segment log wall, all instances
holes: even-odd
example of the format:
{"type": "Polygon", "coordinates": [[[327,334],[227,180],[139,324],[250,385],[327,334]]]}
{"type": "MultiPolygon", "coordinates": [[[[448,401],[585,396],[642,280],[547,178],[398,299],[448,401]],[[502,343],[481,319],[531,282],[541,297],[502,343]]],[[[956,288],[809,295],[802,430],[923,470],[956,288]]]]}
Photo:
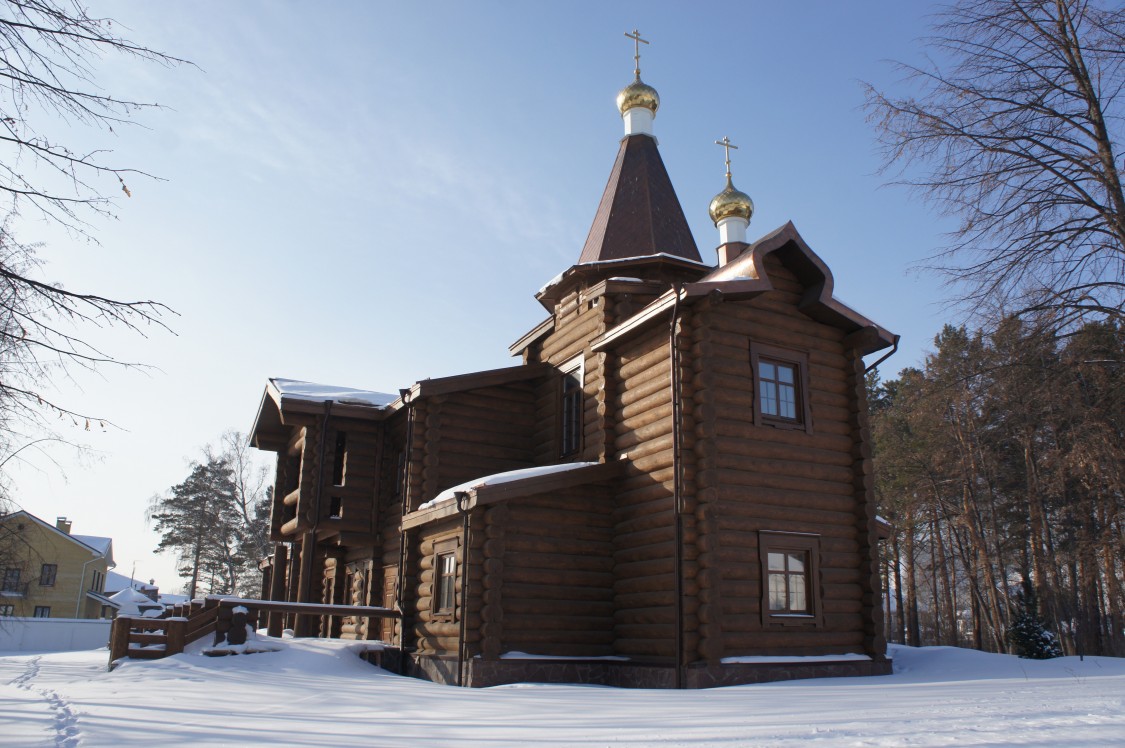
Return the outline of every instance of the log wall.
{"type": "Polygon", "coordinates": [[[590,485],[545,495],[528,497],[488,507],[481,559],[483,563],[484,638],[480,652],[486,659],[495,659],[500,653],[517,651],[540,655],[595,657],[613,654],[613,525],[612,494],[609,487],[590,485]]]}
{"type": "Polygon", "coordinates": [[[857,494],[857,458],[861,433],[856,415],[864,405],[856,400],[856,369],[863,361],[845,345],[844,332],[811,320],[796,310],[804,289],[774,256],[768,256],[765,267],[776,289],[752,300],[720,303],[702,308],[695,322],[695,391],[693,399],[697,425],[696,455],[699,462],[697,515],[706,530],[697,539],[701,563],[702,640],[699,651],[701,659],[743,655],[820,654],[869,651],[870,623],[865,623],[863,608],[872,584],[860,570],[871,568],[872,544],[860,537],[867,534],[866,508],[857,494]],[[761,607],[763,573],[759,561],[759,530],[813,533],[819,536],[819,589],[823,616],[821,625],[781,626],[763,619],[761,607]],[[806,352],[812,432],[754,424],[755,394],[749,354],[750,341],[806,352]]]}
{"type": "MultiPolygon", "coordinates": [[[[604,380],[606,354],[591,352],[589,342],[605,331],[612,305],[605,296],[589,297],[582,288],[567,295],[555,309],[555,329],[542,340],[534,352],[535,360],[560,368],[581,355],[583,363],[583,435],[581,448],[577,456],[567,458],[585,461],[603,460],[607,450],[604,417],[609,408],[604,380]]],[[[560,428],[561,396],[559,379],[542,382],[536,390],[535,410],[534,459],[536,464],[552,464],[560,461],[560,428]]]]}
{"type": "Polygon", "coordinates": [[[529,382],[517,382],[505,385],[482,388],[426,398],[424,417],[420,416],[414,430],[423,434],[421,463],[422,490],[415,508],[444,490],[473,479],[501,472],[534,466],[534,447],[536,386],[529,382]]]}
{"type": "Polygon", "coordinates": [[[675,625],[674,528],[672,457],[672,407],[668,328],[661,324],[635,341],[623,346],[616,352],[614,455],[628,456],[632,464],[629,473],[620,480],[614,512],[614,639],[616,653],[634,658],[671,660],[674,656],[675,625]]]}

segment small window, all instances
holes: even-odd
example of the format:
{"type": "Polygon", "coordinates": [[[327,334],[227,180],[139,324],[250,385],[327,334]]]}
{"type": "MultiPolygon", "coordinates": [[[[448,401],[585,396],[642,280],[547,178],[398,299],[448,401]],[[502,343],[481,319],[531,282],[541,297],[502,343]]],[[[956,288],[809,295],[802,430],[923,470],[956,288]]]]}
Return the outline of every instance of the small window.
{"type": "Polygon", "coordinates": [[[347,433],[343,431],[336,431],[336,437],[334,454],[333,475],[333,486],[343,486],[345,481],[347,462],[347,433]]]}
{"type": "Polygon", "coordinates": [[[33,613],[33,617],[38,618],[50,618],[51,606],[36,606],[33,613]]]}
{"type": "Polygon", "coordinates": [[[337,496],[330,497],[330,518],[342,518],[342,498],[337,496]]]}
{"type": "Polygon", "coordinates": [[[41,568],[41,573],[39,582],[40,586],[54,586],[55,584],[57,573],[57,564],[43,564],[41,568]]]}
{"type": "Polygon", "coordinates": [[[575,455],[580,451],[582,438],[583,394],[583,369],[581,356],[562,368],[560,412],[560,456],[565,457],[575,455]]]}
{"type": "Polygon", "coordinates": [[[821,625],[819,579],[819,537],[811,534],[762,531],[759,535],[759,548],[762,573],[762,595],[761,606],[763,623],[770,625],[821,625]]]}
{"type": "Polygon", "coordinates": [[[436,616],[446,620],[451,620],[455,617],[456,609],[457,549],[457,539],[454,538],[435,544],[434,577],[433,612],[436,616]]]}
{"type": "Polygon", "coordinates": [[[14,605],[10,604],[4,604],[0,606],[0,617],[10,617],[14,615],[14,605]]]}
{"type": "Polygon", "coordinates": [[[90,589],[95,592],[100,592],[103,590],[104,574],[98,570],[94,570],[90,589]]]}
{"type": "Polygon", "coordinates": [[[812,427],[808,396],[808,358],[806,353],[751,342],[751,364],[756,395],[754,419],[755,425],[767,425],[775,427],[801,429],[811,433],[812,427]]]}
{"type": "Polygon", "coordinates": [[[405,452],[399,451],[396,456],[395,461],[396,466],[394,490],[394,494],[397,498],[401,496],[405,485],[406,471],[406,457],[405,452]]]}
{"type": "Polygon", "coordinates": [[[21,570],[18,568],[7,568],[4,573],[2,591],[12,593],[18,592],[20,588],[20,582],[21,570]]]}

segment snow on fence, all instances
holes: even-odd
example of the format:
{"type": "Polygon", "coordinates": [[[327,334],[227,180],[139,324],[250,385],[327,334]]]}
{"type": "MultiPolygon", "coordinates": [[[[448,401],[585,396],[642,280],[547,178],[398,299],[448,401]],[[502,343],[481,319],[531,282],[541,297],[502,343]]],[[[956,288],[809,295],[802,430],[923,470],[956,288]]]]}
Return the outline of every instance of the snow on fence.
{"type": "Polygon", "coordinates": [[[95,649],[107,646],[112,621],[108,619],[75,619],[20,617],[2,617],[0,621],[0,651],[69,651],[95,649]]]}

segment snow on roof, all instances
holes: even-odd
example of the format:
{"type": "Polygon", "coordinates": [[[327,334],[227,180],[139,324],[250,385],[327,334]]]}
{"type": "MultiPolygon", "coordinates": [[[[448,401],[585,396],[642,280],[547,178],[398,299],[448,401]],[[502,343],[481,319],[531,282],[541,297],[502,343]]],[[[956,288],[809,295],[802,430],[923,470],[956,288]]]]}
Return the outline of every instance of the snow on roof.
{"type": "Polygon", "coordinates": [[[599,464],[595,462],[574,462],[568,463],[513,470],[473,479],[443,491],[433,499],[421,505],[419,511],[431,508],[441,503],[453,500],[458,493],[464,493],[489,485],[495,485],[556,473],[568,471],[599,464]]]}
{"type": "Polygon", "coordinates": [[[325,402],[329,400],[343,404],[367,406],[382,408],[397,399],[398,395],[331,385],[326,385],[281,378],[271,378],[271,382],[277,390],[283,402],[288,399],[310,402],[325,402]]]}
{"type": "Polygon", "coordinates": [[[138,579],[132,579],[128,576],[114,571],[109,571],[106,576],[105,583],[105,589],[108,591],[118,591],[130,587],[140,590],[153,590],[158,589],[157,585],[148,583],[138,579]]]}
{"type": "Polygon", "coordinates": [[[138,604],[157,605],[154,601],[141,592],[130,587],[127,587],[110,596],[109,599],[120,604],[131,603],[138,604]]]}
{"type": "Polygon", "coordinates": [[[103,555],[109,552],[112,542],[111,538],[96,536],[72,534],[71,537],[92,548],[103,555]]]}

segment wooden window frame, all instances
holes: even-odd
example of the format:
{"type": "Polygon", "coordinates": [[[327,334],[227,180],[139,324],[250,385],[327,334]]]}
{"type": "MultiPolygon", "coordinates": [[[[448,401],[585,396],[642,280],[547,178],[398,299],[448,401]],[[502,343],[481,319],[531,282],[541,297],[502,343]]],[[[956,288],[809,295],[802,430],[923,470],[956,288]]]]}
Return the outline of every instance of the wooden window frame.
{"type": "Polygon", "coordinates": [[[52,564],[44,563],[41,567],[41,571],[39,583],[40,586],[49,587],[55,586],[57,578],[57,572],[58,568],[57,564],[52,564]]]}
{"type": "Polygon", "coordinates": [[[762,530],[758,535],[761,588],[760,606],[762,623],[767,627],[823,627],[822,590],[820,575],[819,535],[808,533],[799,533],[762,530]],[[809,611],[806,615],[787,611],[775,612],[770,610],[768,556],[769,552],[802,552],[807,554],[806,588],[809,601],[809,611]]]}
{"type": "Polygon", "coordinates": [[[451,622],[457,620],[457,579],[462,567],[459,557],[459,538],[454,537],[435,542],[433,552],[433,587],[431,607],[432,615],[435,621],[451,622]],[[442,607],[442,582],[448,577],[452,586],[452,605],[448,607],[442,607]],[[453,573],[447,577],[442,570],[442,561],[449,556],[453,559],[453,573]]]}
{"type": "Polygon", "coordinates": [[[16,593],[20,592],[22,573],[22,569],[15,567],[9,567],[4,570],[3,576],[0,580],[0,592],[16,593]]]}
{"type": "Polygon", "coordinates": [[[750,361],[754,386],[754,422],[756,426],[769,426],[777,428],[800,430],[813,434],[813,425],[810,404],[809,367],[808,356],[806,352],[750,341],[750,361]],[[759,365],[763,360],[767,363],[787,365],[795,368],[795,381],[797,418],[791,419],[775,415],[763,413],[761,405],[762,385],[759,365]]]}
{"type": "Polygon", "coordinates": [[[559,417],[559,458],[577,458],[583,452],[584,432],[584,412],[585,364],[584,355],[581,354],[559,367],[560,376],[558,413],[559,417]],[[577,374],[578,385],[575,390],[567,390],[567,377],[577,374]],[[576,402],[573,420],[569,419],[568,398],[573,396],[576,402]],[[572,440],[568,439],[568,435],[574,436],[572,440]]]}

